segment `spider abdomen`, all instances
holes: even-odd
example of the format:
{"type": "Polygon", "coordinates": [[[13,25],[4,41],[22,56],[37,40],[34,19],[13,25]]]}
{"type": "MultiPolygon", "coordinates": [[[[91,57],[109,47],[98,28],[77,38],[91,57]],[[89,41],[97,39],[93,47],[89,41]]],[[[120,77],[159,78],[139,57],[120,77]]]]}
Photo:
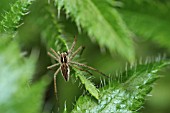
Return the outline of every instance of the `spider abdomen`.
{"type": "Polygon", "coordinates": [[[70,70],[68,64],[64,63],[61,65],[61,72],[66,82],[67,81],[69,80],[70,70]]]}

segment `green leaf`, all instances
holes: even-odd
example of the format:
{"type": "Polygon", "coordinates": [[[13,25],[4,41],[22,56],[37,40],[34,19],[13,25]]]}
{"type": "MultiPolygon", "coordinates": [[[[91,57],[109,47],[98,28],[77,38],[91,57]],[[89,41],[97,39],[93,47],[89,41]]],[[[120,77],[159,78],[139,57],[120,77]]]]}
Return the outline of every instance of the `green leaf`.
{"type": "Polygon", "coordinates": [[[126,78],[119,83],[115,81],[110,82],[110,84],[105,86],[105,87],[100,89],[100,97],[98,102],[89,96],[81,96],[78,100],[72,112],[74,113],[87,112],[93,112],[104,113],[108,112],[121,113],[129,113],[136,112],[141,108],[148,93],[151,91],[154,81],[159,77],[157,73],[160,69],[170,64],[170,61],[161,60],[157,60],[157,61],[151,63],[143,64],[138,64],[140,65],[134,67],[126,72],[124,72],[121,78],[126,78]]]}
{"type": "Polygon", "coordinates": [[[97,99],[99,99],[99,91],[92,83],[92,82],[85,77],[84,77],[83,73],[77,70],[76,71],[75,76],[76,74],[77,78],[78,76],[81,81],[81,83],[85,85],[85,88],[88,92],[89,90],[89,93],[97,99]]]}
{"type": "Polygon", "coordinates": [[[42,38],[43,42],[47,44],[47,49],[52,48],[57,51],[63,52],[68,51],[68,48],[66,42],[62,37],[61,35],[62,31],[56,17],[55,16],[55,11],[52,6],[51,8],[49,4],[44,12],[46,13],[46,17],[44,21],[43,19],[43,23],[47,23],[43,26],[45,29],[43,29],[41,35],[42,33],[42,38]]]}
{"type": "Polygon", "coordinates": [[[150,39],[157,43],[163,47],[170,49],[170,42],[166,40],[169,40],[170,32],[170,26],[169,28],[170,22],[170,15],[169,17],[170,11],[170,4],[167,2],[164,3],[164,2],[156,0],[152,0],[148,1],[142,0],[137,2],[136,0],[129,1],[125,0],[121,0],[124,5],[122,6],[124,7],[119,8],[119,12],[123,15],[123,18],[127,24],[130,29],[137,35],[145,39],[150,39]]]}
{"type": "Polygon", "coordinates": [[[25,15],[28,14],[28,6],[35,0],[18,0],[13,4],[11,6],[10,11],[4,13],[6,14],[3,15],[3,19],[0,22],[0,32],[4,32],[13,33],[18,27],[22,25],[22,23],[20,22],[25,15]]]}
{"type": "Polygon", "coordinates": [[[111,7],[111,2],[106,1],[102,1],[98,2],[98,0],[82,0],[84,1],[76,0],[55,0],[57,5],[58,5],[58,9],[60,12],[60,10],[63,5],[67,15],[69,14],[75,21],[78,26],[78,27],[82,26],[82,28],[86,30],[91,38],[96,40],[102,48],[107,47],[110,51],[112,53],[116,51],[117,52],[121,55],[128,59],[129,61],[133,61],[134,59],[134,50],[132,41],[130,37],[130,33],[123,21],[121,17],[115,8],[111,7]]]}
{"type": "Polygon", "coordinates": [[[29,81],[32,77],[34,71],[35,65],[35,58],[31,57],[29,59],[25,59],[22,57],[18,47],[17,43],[13,41],[11,41],[11,39],[4,36],[5,37],[0,37],[1,38],[0,45],[0,87],[1,91],[0,96],[0,105],[1,107],[0,112],[3,113],[9,113],[13,112],[18,113],[36,113],[40,112],[41,108],[44,89],[47,83],[47,80],[41,80],[41,81],[31,85],[29,85],[29,81]]]}

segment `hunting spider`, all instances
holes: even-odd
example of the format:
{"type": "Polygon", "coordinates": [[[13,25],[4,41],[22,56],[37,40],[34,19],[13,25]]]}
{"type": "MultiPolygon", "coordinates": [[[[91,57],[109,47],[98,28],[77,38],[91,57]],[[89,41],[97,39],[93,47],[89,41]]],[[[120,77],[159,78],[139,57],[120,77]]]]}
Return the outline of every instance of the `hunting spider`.
{"type": "Polygon", "coordinates": [[[74,53],[73,50],[74,49],[76,42],[76,38],[74,38],[74,42],[72,44],[71,48],[66,52],[61,52],[63,53],[57,52],[53,49],[51,47],[50,50],[53,54],[52,55],[49,51],[47,54],[58,62],[59,63],[56,63],[52,65],[47,67],[47,69],[50,69],[59,65],[60,65],[59,67],[54,74],[54,90],[55,94],[57,94],[56,79],[56,75],[57,75],[60,70],[63,77],[64,77],[65,81],[69,81],[70,71],[69,66],[71,66],[80,70],[80,71],[84,71],[92,75],[88,70],[85,70],[87,69],[91,70],[95,71],[100,74],[107,77],[109,77],[105,75],[105,74],[94,68],[78,62],[73,61],[73,59],[77,53],[84,49],[83,45],[82,47],[81,45],[74,53]],[[85,69],[81,68],[82,67],[87,68],[85,69]]]}

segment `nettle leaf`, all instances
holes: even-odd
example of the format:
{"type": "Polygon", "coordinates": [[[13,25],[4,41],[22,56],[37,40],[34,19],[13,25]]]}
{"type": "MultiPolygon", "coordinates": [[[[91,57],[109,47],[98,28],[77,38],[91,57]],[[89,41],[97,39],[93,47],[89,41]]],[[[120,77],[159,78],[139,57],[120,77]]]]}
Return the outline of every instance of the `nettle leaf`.
{"type": "Polygon", "coordinates": [[[32,77],[34,71],[35,65],[35,58],[32,57],[28,59],[24,59],[21,55],[17,43],[6,37],[1,37],[0,46],[0,91],[1,89],[0,97],[0,105],[1,107],[0,112],[3,113],[9,113],[13,112],[18,113],[36,113],[40,112],[41,108],[42,100],[44,89],[47,83],[47,80],[42,80],[32,85],[29,85],[29,81],[32,77]]]}
{"type": "Polygon", "coordinates": [[[88,92],[89,90],[89,93],[97,99],[99,99],[99,91],[90,80],[87,79],[82,72],[79,71],[75,69],[73,70],[76,70],[75,76],[76,75],[81,81],[81,83],[85,85],[85,88],[88,92]]]}
{"type": "Polygon", "coordinates": [[[82,28],[86,30],[91,38],[96,40],[102,48],[107,47],[110,51],[112,53],[116,51],[117,52],[121,55],[128,59],[129,61],[133,61],[134,59],[134,52],[133,43],[130,37],[130,33],[116,9],[112,7],[112,3],[107,1],[103,1],[93,0],[82,0],[84,1],[78,0],[55,0],[56,3],[58,7],[59,12],[63,6],[66,11],[66,14],[71,16],[75,21],[79,28],[82,26],[82,28]]]}
{"type": "Polygon", "coordinates": [[[55,16],[55,11],[52,7],[48,6],[44,12],[46,13],[46,16],[44,21],[43,22],[43,23],[47,23],[43,26],[45,29],[43,29],[41,35],[42,33],[42,38],[44,43],[47,44],[47,49],[52,48],[57,51],[63,52],[68,51],[68,48],[66,42],[62,37],[61,35],[61,31],[62,31],[56,17],[55,16]]]}
{"type": "Polygon", "coordinates": [[[35,0],[18,0],[13,4],[11,6],[10,11],[4,13],[6,14],[3,15],[3,19],[0,22],[0,32],[6,32],[10,33],[15,31],[18,27],[22,25],[23,24],[19,22],[23,19],[21,18],[26,15],[27,13],[28,15],[28,6],[35,0]]]}
{"type": "Polygon", "coordinates": [[[170,15],[169,17],[170,11],[170,5],[168,2],[164,2],[156,0],[147,1],[145,0],[138,1],[134,0],[130,1],[130,2],[126,0],[121,0],[124,5],[122,6],[124,7],[119,8],[119,12],[121,13],[123,18],[127,24],[130,29],[137,35],[142,37],[142,38],[154,40],[153,41],[164,47],[170,48],[170,42],[168,41],[170,34],[170,26],[169,28],[170,22],[170,15]],[[146,8],[143,8],[144,7],[146,8]]]}
{"type": "Polygon", "coordinates": [[[122,74],[120,78],[124,78],[125,76],[125,79],[119,80],[122,82],[110,82],[110,84],[100,89],[100,97],[98,102],[89,96],[81,96],[78,100],[72,112],[75,113],[86,112],[90,112],[95,113],[93,112],[103,113],[107,112],[122,113],[128,113],[137,112],[142,106],[144,104],[145,98],[150,91],[151,91],[154,81],[159,77],[160,77],[157,73],[159,70],[166,66],[170,64],[170,61],[160,60],[158,60],[151,63],[141,64],[140,64],[127,71],[122,74]]]}

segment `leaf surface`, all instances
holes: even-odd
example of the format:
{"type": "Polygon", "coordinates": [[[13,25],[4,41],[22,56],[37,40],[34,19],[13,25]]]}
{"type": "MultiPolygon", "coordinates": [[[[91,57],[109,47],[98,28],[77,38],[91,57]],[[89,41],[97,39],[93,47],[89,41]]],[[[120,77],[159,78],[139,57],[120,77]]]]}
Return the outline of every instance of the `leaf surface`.
{"type": "Polygon", "coordinates": [[[81,71],[76,70],[76,76],[79,77],[80,81],[81,79],[81,83],[85,85],[85,89],[93,96],[97,99],[99,99],[99,90],[95,87],[93,83],[84,76],[83,73],[79,72],[81,71]]]}
{"type": "Polygon", "coordinates": [[[82,1],[78,0],[65,0],[59,1],[61,0],[56,0],[56,4],[58,5],[58,9],[60,12],[60,10],[63,5],[65,10],[66,10],[66,14],[71,16],[74,20],[79,28],[80,30],[80,26],[87,31],[89,35],[92,39],[97,41],[101,47],[101,48],[106,47],[109,49],[111,53],[115,52],[115,51],[119,53],[121,55],[126,58],[130,61],[133,61],[135,56],[134,52],[133,43],[130,37],[130,33],[123,21],[121,17],[115,8],[111,7],[112,6],[111,2],[106,1],[102,1],[98,2],[98,0],[86,0],[82,1]]]}
{"type": "Polygon", "coordinates": [[[143,64],[138,64],[140,65],[134,67],[126,72],[123,73],[119,79],[125,77],[125,79],[119,80],[120,82],[113,81],[108,85],[100,89],[100,97],[98,102],[89,96],[81,96],[78,100],[72,112],[75,113],[85,112],[100,113],[110,112],[119,113],[128,113],[137,112],[142,106],[148,93],[152,90],[153,83],[154,83],[156,79],[160,77],[157,73],[160,69],[170,64],[170,61],[169,61],[159,60],[161,61],[156,61],[151,63],[143,64]]]}
{"type": "Polygon", "coordinates": [[[138,36],[146,40],[149,39],[163,47],[170,49],[170,41],[166,41],[169,40],[170,32],[170,26],[169,28],[170,22],[170,15],[169,17],[170,11],[170,4],[167,0],[167,2],[164,2],[156,0],[147,1],[143,0],[139,1],[132,0],[132,1],[121,0],[123,5],[120,9],[119,7],[119,12],[121,13],[123,18],[131,31],[132,31],[138,36]],[[146,8],[143,8],[144,7],[146,8]]]}

